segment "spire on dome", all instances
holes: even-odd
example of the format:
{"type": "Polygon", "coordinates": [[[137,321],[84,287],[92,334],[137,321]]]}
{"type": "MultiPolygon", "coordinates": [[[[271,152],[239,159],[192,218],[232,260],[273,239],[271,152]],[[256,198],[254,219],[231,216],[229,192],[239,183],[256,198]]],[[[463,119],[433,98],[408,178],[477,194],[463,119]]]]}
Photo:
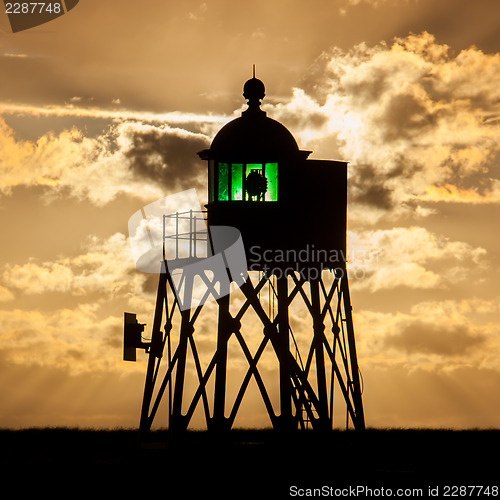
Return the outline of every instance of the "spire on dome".
{"type": "Polygon", "coordinates": [[[247,81],[244,85],[243,91],[243,95],[248,101],[248,110],[263,112],[260,108],[261,100],[265,95],[265,87],[263,82],[255,77],[255,63],[253,66],[253,77],[247,81]]]}

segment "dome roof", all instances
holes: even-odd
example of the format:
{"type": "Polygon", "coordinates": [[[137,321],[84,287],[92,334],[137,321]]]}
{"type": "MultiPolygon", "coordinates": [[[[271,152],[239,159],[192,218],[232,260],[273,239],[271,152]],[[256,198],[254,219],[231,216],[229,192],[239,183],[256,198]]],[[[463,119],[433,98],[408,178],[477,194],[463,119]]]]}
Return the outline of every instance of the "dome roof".
{"type": "Polygon", "coordinates": [[[299,151],[297,143],[287,128],[277,121],[267,117],[264,112],[258,113],[251,113],[247,111],[242,116],[231,121],[220,130],[213,140],[210,148],[211,154],[220,157],[228,157],[236,159],[240,157],[273,160],[281,157],[293,155],[299,151]]]}
{"type": "Polygon", "coordinates": [[[265,96],[265,87],[262,81],[254,77],[245,83],[243,95],[248,101],[248,109],[242,113],[242,116],[231,121],[224,126],[213,139],[210,149],[198,153],[203,158],[216,158],[223,160],[249,162],[274,161],[300,154],[296,140],[287,128],[277,121],[267,117],[265,112],[260,109],[260,100],[265,96]]]}

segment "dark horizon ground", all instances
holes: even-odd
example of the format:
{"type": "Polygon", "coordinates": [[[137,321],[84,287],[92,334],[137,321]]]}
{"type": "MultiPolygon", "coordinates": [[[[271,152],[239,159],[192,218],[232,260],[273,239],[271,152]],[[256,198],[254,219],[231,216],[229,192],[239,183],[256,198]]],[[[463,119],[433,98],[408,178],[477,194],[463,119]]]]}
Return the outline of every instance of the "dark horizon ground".
{"type": "Polygon", "coordinates": [[[264,499],[290,498],[290,486],[312,489],[325,487],[342,488],[364,486],[376,489],[371,496],[380,496],[381,488],[391,488],[395,497],[397,488],[422,488],[423,497],[429,498],[428,487],[461,486],[500,486],[500,430],[384,429],[369,429],[363,432],[349,431],[335,431],[324,434],[311,431],[284,434],[269,430],[234,430],[221,436],[204,431],[189,431],[174,441],[166,431],[151,431],[146,442],[139,442],[137,429],[99,430],[58,428],[36,429],[0,430],[0,475],[22,474],[24,487],[34,486],[37,493],[42,492],[44,483],[52,491],[67,480],[78,486],[76,491],[98,492],[98,498],[136,493],[142,495],[161,491],[163,498],[260,498],[264,499]],[[37,481],[26,480],[37,476],[37,481]]]}

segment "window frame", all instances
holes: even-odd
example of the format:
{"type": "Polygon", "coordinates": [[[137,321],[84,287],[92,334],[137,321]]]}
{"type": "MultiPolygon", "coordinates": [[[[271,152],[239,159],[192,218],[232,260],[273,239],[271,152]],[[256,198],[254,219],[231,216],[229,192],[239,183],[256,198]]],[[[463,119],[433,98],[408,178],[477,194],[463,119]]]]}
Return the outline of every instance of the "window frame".
{"type": "Polygon", "coordinates": [[[279,198],[279,162],[274,161],[260,162],[238,162],[216,161],[211,161],[209,165],[209,193],[211,201],[216,202],[226,202],[235,201],[256,202],[249,199],[246,190],[246,179],[249,172],[248,168],[258,168],[259,165],[262,173],[268,180],[268,186],[271,181],[275,184],[273,189],[266,191],[266,195],[272,196],[270,191],[275,192],[274,199],[265,199],[261,202],[270,203],[277,202],[279,198]],[[233,199],[233,166],[241,167],[241,199],[233,199]],[[225,165],[227,169],[227,199],[219,199],[220,196],[219,185],[220,166],[225,165]],[[266,174],[266,165],[269,170],[273,169],[275,172],[271,180],[266,174]]]}

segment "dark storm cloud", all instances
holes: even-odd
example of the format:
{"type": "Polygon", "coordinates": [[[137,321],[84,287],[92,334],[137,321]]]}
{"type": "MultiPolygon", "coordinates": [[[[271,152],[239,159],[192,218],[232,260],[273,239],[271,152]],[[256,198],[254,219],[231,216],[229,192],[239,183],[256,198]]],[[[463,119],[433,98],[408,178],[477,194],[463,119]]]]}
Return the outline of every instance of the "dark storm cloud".
{"type": "Polygon", "coordinates": [[[411,138],[430,130],[436,126],[437,120],[437,113],[426,108],[423,103],[419,101],[415,95],[402,93],[393,97],[385,109],[383,114],[377,122],[382,128],[384,132],[383,139],[387,142],[397,141],[402,139],[411,140],[411,138]]]}
{"type": "Polygon", "coordinates": [[[386,347],[394,347],[409,353],[435,354],[449,356],[465,354],[473,348],[482,345],[485,340],[484,336],[474,334],[468,326],[464,325],[458,325],[446,327],[418,321],[403,329],[400,333],[390,336],[385,341],[386,347]]]}
{"type": "MultiPolygon", "coordinates": [[[[142,291],[147,294],[155,294],[157,290],[158,286],[158,275],[154,274],[145,274],[144,277],[142,285],[142,291]]],[[[136,273],[139,271],[135,270],[132,272],[136,273]]]]}
{"type": "Polygon", "coordinates": [[[145,131],[139,130],[132,135],[130,149],[124,154],[130,163],[130,167],[135,177],[146,181],[150,180],[162,186],[169,188],[173,186],[177,189],[188,189],[193,187],[198,188],[204,186],[204,164],[198,157],[196,153],[209,145],[206,139],[198,135],[182,134],[174,133],[158,129],[151,128],[145,131]]]}
{"type": "Polygon", "coordinates": [[[397,201],[393,199],[395,188],[391,185],[395,181],[404,180],[409,178],[423,168],[414,162],[405,158],[403,154],[398,157],[395,156],[392,168],[386,172],[378,164],[362,163],[352,165],[350,169],[351,175],[349,185],[349,195],[351,200],[355,203],[385,210],[390,210],[394,208],[397,201]]]}
{"type": "Polygon", "coordinates": [[[393,207],[392,190],[384,185],[385,176],[381,176],[377,171],[375,165],[362,164],[360,165],[355,165],[351,170],[354,174],[349,185],[350,193],[350,198],[354,202],[382,209],[390,210],[393,207]]]}

